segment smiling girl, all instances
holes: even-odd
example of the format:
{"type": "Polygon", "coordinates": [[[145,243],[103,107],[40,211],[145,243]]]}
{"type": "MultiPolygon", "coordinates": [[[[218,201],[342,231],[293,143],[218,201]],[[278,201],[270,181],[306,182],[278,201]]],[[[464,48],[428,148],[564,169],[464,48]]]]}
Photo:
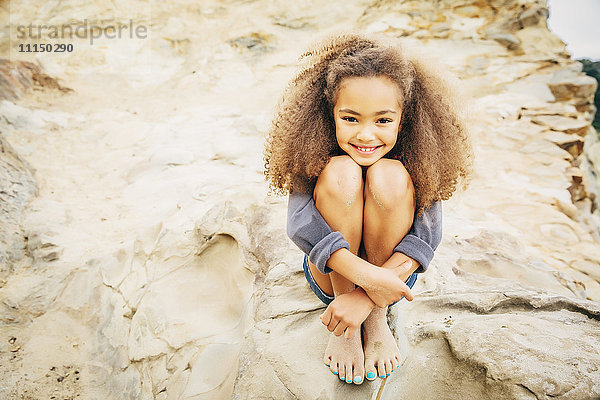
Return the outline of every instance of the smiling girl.
{"type": "Polygon", "coordinates": [[[443,80],[416,59],[407,57],[400,48],[361,35],[347,34],[328,38],[303,55],[309,63],[291,82],[285,92],[267,139],[265,154],[265,173],[274,192],[289,193],[287,232],[290,238],[305,254],[303,268],[309,285],[318,298],[328,305],[320,320],[332,332],[323,359],[333,374],[348,383],[361,384],[364,379],[384,378],[401,365],[398,346],[387,324],[386,308],[403,298],[414,299],[410,290],[419,274],[426,270],[441,239],[441,200],[449,199],[461,181],[466,188],[471,164],[471,147],[468,135],[451,102],[451,93],[443,80]]]}

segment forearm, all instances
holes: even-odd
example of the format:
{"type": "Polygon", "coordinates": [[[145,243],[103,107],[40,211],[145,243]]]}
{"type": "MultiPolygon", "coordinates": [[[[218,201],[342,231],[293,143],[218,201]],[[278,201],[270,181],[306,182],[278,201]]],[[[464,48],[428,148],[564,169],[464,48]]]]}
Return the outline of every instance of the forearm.
{"type": "Polygon", "coordinates": [[[403,263],[407,260],[412,260],[412,265],[410,268],[401,278],[405,281],[409,278],[411,274],[415,272],[420,266],[419,262],[412,258],[402,253],[398,252],[394,252],[386,262],[381,266],[384,268],[392,269],[397,267],[403,263]]]}
{"type": "MultiPolygon", "coordinates": [[[[333,253],[329,259],[327,264],[330,268],[355,284],[361,287],[365,282],[366,276],[369,270],[377,267],[355,255],[345,248],[343,248],[333,253]]],[[[396,268],[407,260],[412,260],[412,265],[406,274],[405,280],[419,268],[420,264],[415,260],[402,253],[394,252],[386,262],[381,267],[389,269],[396,268]]]]}
{"type": "Polygon", "coordinates": [[[358,286],[364,286],[367,282],[371,270],[377,267],[355,255],[346,248],[342,248],[332,253],[327,263],[327,266],[353,283],[358,286]]]}

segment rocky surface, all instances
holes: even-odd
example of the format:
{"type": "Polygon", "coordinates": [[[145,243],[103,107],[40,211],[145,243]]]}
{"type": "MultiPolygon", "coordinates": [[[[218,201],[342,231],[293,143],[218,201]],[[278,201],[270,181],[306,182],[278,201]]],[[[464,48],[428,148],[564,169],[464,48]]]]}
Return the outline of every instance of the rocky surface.
{"type": "Polygon", "coordinates": [[[587,399],[600,397],[600,224],[596,206],[600,151],[597,133],[590,128],[594,84],[569,57],[562,42],[547,30],[545,1],[378,1],[289,3],[260,1],[252,2],[169,2],[145,7],[133,2],[108,3],[63,1],[42,6],[16,1],[0,9],[5,26],[35,22],[75,26],[79,20],[105,27],[130,21],[148,27],[148,38],[72,39],[76,51],[70,54],[18,54],[6,36],[1,39],[0,48],[10,46],[11,64],[0,64],[2,155],[0,169],[3,218],[0,240],[2,318],[0,324],[0,398],[140,399],[375,398],[587,399]],[[416,281],[414,302],[402,302],[388,315],[406,361],[391,377],[357,386],[340,383],[321,362],[328,333],[317,320],[323,308],[305,283],[300,263],[302,254],[285,236],[286,199],[268,195],[262,173],[262,146],[272,111],[304,48],[321,34],[350,28],[397,37],[453,70],[470,103],[468,119],[475,143],[475,175],[470,188],[444,204],[444,237],[429,271],[416,281]],[[57,78],[55,89],[37,90],[34,75],[57,78]]]}

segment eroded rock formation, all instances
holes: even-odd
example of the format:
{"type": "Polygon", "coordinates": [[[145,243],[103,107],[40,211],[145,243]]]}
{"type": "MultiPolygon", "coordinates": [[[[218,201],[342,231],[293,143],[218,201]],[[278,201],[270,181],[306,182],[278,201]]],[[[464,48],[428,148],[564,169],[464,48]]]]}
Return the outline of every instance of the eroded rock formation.
{"type": "Polygon", "coordinates": [[[66,56],[22,55],[26,68],[7,73],[9,64],[2,64],[0,191],[5,219],[0,232],[2,322],[0,326],[0,398],[168,399],[343,398],[593,399],[600,396],[600,259],[598,211],[594,207],[600,163],[597,133],[590,128],[594,84],[569,57],[562,42],[545,27],[548,11],[544,1],[443,1],[308,2],[169,2],[146,8],[130,2],[79,4],[70,0],[40,7],[24,2],[10,2],[11,23],[44,20],[51,24],[76,26],[73,14],[101,27],[130,22],[150,28],[148,39],[73,39],[76,51],[66,56]],[[324,307],[306,286],[301,267],[301,253],[285,236],[286,199],[268,196],[262,173],[262,145],[272,111],[305,46],[323,33],[351,28],[398,37],[454,71],[469,103],[469,121],[476,150],[475,175],[469,190],[444,203],[444,237],[429,271],[417,280],[414,302],[400,302],[389,316],[406,362],[386,380],[348,386],[331,375],[321,360],[328,333],[317,320],[324,307]],[[36,74],[54,78],[74,91],[33,90],[36,74]]]}

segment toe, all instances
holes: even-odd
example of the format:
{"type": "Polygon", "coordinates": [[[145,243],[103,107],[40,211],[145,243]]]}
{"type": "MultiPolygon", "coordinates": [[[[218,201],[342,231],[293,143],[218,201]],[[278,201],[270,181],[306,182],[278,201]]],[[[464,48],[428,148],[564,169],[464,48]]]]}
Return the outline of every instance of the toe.
{"type": "Polygon", "coordinates": [[[385,378],[386,376],[385,363],[382,361],[378,361],[377,364],[378,376],[381,378],[385,378]]]}
{"type": "Polygon", "coordinates": [[[367,360],[365,364],[365,369],[366,373],[365,375],[366,379],[371,381],[377,378],[377,372],[374,364],[371,360],[367,360]]]}
{"type": "Polygon", "coordinates": [[[345,379],[346,383],[352,383],[353,381],[353,370],[352,365],[346,365],[346,374],[345,379]]]}
{"type": "Polygon", "coordinates": [[[338,368],[337,363],[333,363],[333,361],[330,366],[330,370],[333,374],[338,375],[338,368]]]}
{"type": "Polygon", "coordinates": [[[391,361],[387,360],[385,364],[386,372],[386,376],[390,376],[390,375],[392,371],[392,365],[391,361]]]}
{"type": "Polygon", "coordinates": [[[399,369],[400,367],[400,360],[399,356],[395,356],[394,360],[393,361],[394,365],[395,363],[395,369],[399,369]]]}
{"type": "Polygon", "coordinates": [[[362,365],[357,365],[359,366],[354,366],[354,377],[353,382],[356,384],[362,384],[362,383],[364,379],[364,366],[362,365]]]}
{"type": "Polygon", "coordinates": [[[329,356],[324,356],[323,360],[324,364],[328,366],[328,368],[331,364],[331,357],[329,356]]]}
{"type": "Polygon", "coordinates": [[[344,365],[340,364],[339,366],[338,364],[338,376],[340,380],[345,380],[345,369],[344,365]]]}

